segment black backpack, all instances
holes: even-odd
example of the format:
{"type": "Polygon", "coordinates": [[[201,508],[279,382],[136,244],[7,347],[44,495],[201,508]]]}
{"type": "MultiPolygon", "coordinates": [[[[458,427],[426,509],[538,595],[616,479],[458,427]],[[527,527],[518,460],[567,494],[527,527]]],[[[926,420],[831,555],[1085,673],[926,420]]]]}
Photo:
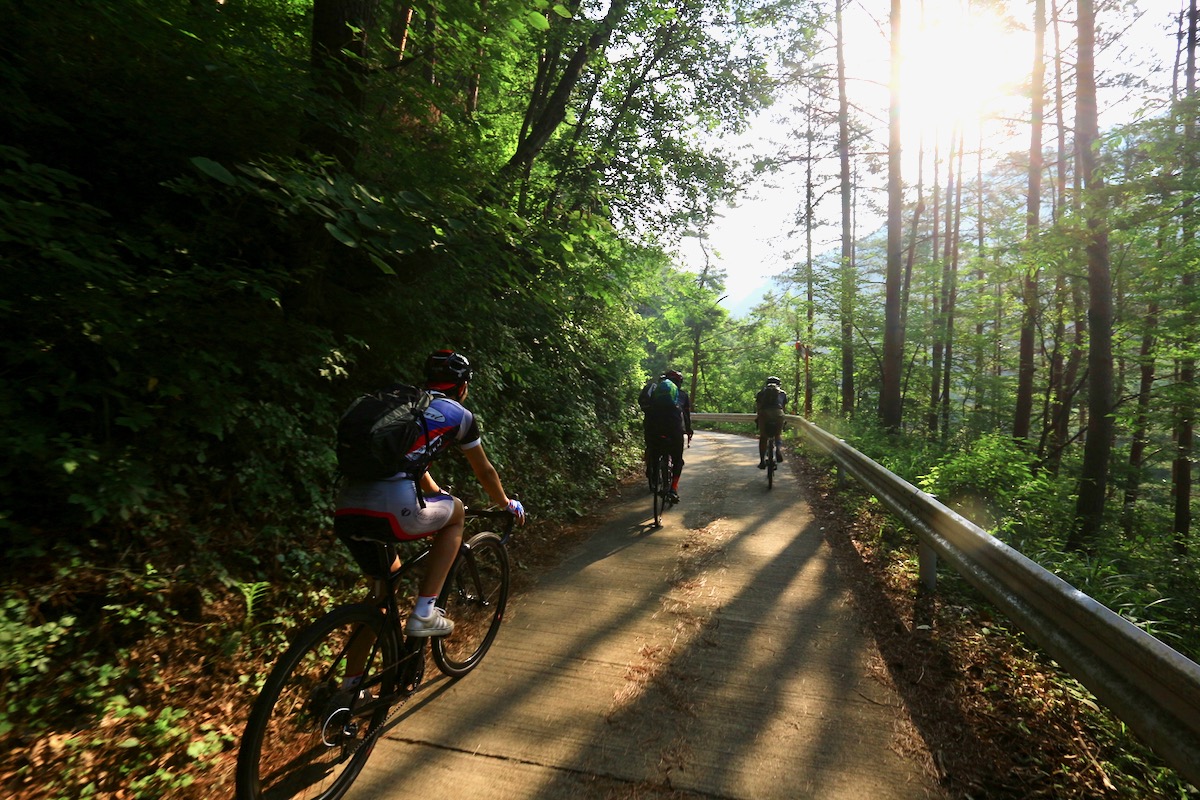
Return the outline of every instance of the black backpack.
{"type": "MultiPolygon", "coordinates": [[[[421,437],[429,432],[424,414],[434,396],[424,389],[405,384],[396,384],[390,387],[358,397],[342,415],[337,428],[337,452],[338,468],[345,477],[360,480],[381,480],[389,478],[407,467],[411,470],[413,465],[404,458],[421,437]]],[[[411,475],[416,480],[420,475],[411,475]]]]}
{"type": "Polygon", "coordinates": [[[780,397],[780,388],[774,384],[767,384],[759,395],[758,411],[765,411],[778,410],[781,408],[780,397]]]}

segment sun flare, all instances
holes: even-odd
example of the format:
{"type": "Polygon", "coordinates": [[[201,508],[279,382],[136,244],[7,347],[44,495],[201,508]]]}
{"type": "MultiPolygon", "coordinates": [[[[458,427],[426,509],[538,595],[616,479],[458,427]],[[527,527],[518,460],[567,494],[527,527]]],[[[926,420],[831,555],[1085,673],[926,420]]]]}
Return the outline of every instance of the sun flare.
{"type": "Polygon", "coordinates": [[[925,0],[923,16],[909,11],[902,22],[901,113],[902,127],[913,133],[938,131],[944,135],[957,125],[975,126],[981,118],[1010,114],[1022,95],[1032,70],[1032,35],[1027,31],[1015,30],[1011,20],[1005,20],[992,11],[968,0],[925,0]]]}

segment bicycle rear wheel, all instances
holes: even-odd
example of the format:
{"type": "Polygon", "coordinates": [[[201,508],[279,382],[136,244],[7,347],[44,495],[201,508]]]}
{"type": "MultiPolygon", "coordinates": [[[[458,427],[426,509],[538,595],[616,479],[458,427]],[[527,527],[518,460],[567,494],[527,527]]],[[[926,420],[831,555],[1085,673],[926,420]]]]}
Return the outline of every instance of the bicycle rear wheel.
{"type": "Polygon", "coordinates": [[[661,520],[664,509],[665,501],[665,496],[662,491],[660,478],[661,466],[656,460],[653,470],[653,488],[652,492],[653,514],[653,523],[656,528],[661,526],[661,520]]]}
{"type": "Polygon", "coordinates": [[[293,797],[299,800],[334,800],[343,796],[364,765],[395,696],[395,678],[401,650],[395,631],[385,630],[385,617],[374,605],[358,604],[336,608],[302,631],[275,664],[252,709],[239,750],[235,790],[239,800],[273,800],[293,797]],[[352,644],[370,652],[361,683],[352,689],[342,689],[347,654],[352,644]]]}
{"type": "Polygon", "coordinates": [[[654,519],[655,527],[661,527],[661,519],[669,504],[669,494],[671,489],[672,469],[670,456],[664,453],[659,456],[656,462],[656,469],[654,499],[654,519]]]}
{"type": "MultiPolygon", "coordinates": [[[[767,467],[768,489],[769,491],[773,485],[773,477],[776,467],[776,463],[773,451],[767,456],[767,467]]],[[[773,447],[773,444],[768,446],[773,447]]]]}
{"type": "Polygon", "coordinates": [[[496,533],[486,531],[477,534],[468,541],[444,587],[438,603],[454,623],[454,631],[448,636],[430,639],[431,655],[439,670],[449,677],[456,678],[466,675],[482,660],[498,632],[506,605],[509,587],[509,563],[506,548],[496,533]]]}

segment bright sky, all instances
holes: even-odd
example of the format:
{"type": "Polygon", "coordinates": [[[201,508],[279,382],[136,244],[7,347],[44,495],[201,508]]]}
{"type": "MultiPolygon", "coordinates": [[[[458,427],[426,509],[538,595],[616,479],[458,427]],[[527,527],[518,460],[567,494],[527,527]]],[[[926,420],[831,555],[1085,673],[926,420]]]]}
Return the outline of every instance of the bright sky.
{"type": "MultiPolygon", "coordinates": [[[[968,141],[978,138],[977,121],[982,113],[999,118],[1025,118],[1029,100],[1019,97],[1015,88],[1025,81],[1032,68],[1032,36],[989,13],[965,13],[969,0],[924,0],[926,24],[906,1],[903,40],[907,40],[901,116],[905,183],[915,182],[918,144],[924,128],[928,152],[935,130],[944,138],[958,117],[970,121],[965,134],[968,141]]],[[[804,258],[804,233],[794,219],[803,201],[803,166],[789,175],[772,176],[773,187],[762,183],[744,194],[738,207],[729,209],[708,233],[707,246],[716,266],[728,272],[726,308],[758,300],[765,282],[804,258]]],[[[873,0],[873,21],[858,3],[846,10],[847,55],[851,102],[871,114],[885,127],[888,110],[889,47],[886,37],[889,25],[887,0],[873,0]]],[[[1120,31],[1122,43],[1168,70],[1174,58],[1174,35],[1165,29],[1173,13],[1161,0],[1141,0],[1146,12],[1136,23],[1127,17],[1099,16],[1101,30],[1120,31]]],[[[832,222],[814,235],[815,254],[836,246],[840,236],[836,197],[832,197],[821,215],[832,222]]],[[[775,119],[786,106],[782,102],[754,126],[747,140],[761,148],[768,138],[780,138],[784,129],[775,119]]],[[[1137,103],[1121,105],[1119,96],[1101,97],[1102,127],[1130,111],[1137,103]]],[[[686,239],[680,247],[683,265],[698,272],[704,263],[704,255],[695,239],[686,239]]],[[[1016,24],[1031,27],[1032,3],[1010,3],[1023,16],[1016,24]]],[[[1005,126],[994,120],[985,128],[989,141],[999,142],[1005,126]]],[[[879,226],[883,219],[869,220],[860,215],[859,234],[879,226]]],[[[1010,151],[1029,147],[1018,137],[1003,146],[1010,151]]],[[[1104,69],[1105,55],[1098,55],[1098,68],[1104,69]]],[[[1023,127],[1018,127],[1017,137],[1028,136],[1023,127]]],[[[1052,33],[1047,32],[1047,47],[1052,47],[1052,33]]],[[[887,142],[884,129],[878,141],[887,142]]],[[[1068,27],[1062,36],[1074,36],[1068,27]]],[[[887,175],[879,175],[881,188],[887,175]]]]}

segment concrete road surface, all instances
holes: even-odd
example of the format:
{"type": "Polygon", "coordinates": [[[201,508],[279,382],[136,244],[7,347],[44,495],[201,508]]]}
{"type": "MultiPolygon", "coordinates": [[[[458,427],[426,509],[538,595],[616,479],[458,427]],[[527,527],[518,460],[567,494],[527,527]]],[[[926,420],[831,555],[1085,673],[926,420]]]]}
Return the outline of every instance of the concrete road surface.
{"type": "Polygon", "coordinates": [[[922,769],[897,695],[867,674],[876,651],[857,621],[820,529],[787,462],[768,493],[754,440],[725,434],[699,433],[686,453],[680,505],[668,511],[663,528],[651,529],[651,498],[643,481],[624,486],[620,501],[595,518],[592,532],[530,590],[513,599],[496,643],[478,669],[458,682],[447,681],[432,668],[421,691],[400,710],[349,794],[351,800],[417,798],[421,800],[698,797],[762,799],[845,798],[874,799],[942,797],[922,769]]]}

